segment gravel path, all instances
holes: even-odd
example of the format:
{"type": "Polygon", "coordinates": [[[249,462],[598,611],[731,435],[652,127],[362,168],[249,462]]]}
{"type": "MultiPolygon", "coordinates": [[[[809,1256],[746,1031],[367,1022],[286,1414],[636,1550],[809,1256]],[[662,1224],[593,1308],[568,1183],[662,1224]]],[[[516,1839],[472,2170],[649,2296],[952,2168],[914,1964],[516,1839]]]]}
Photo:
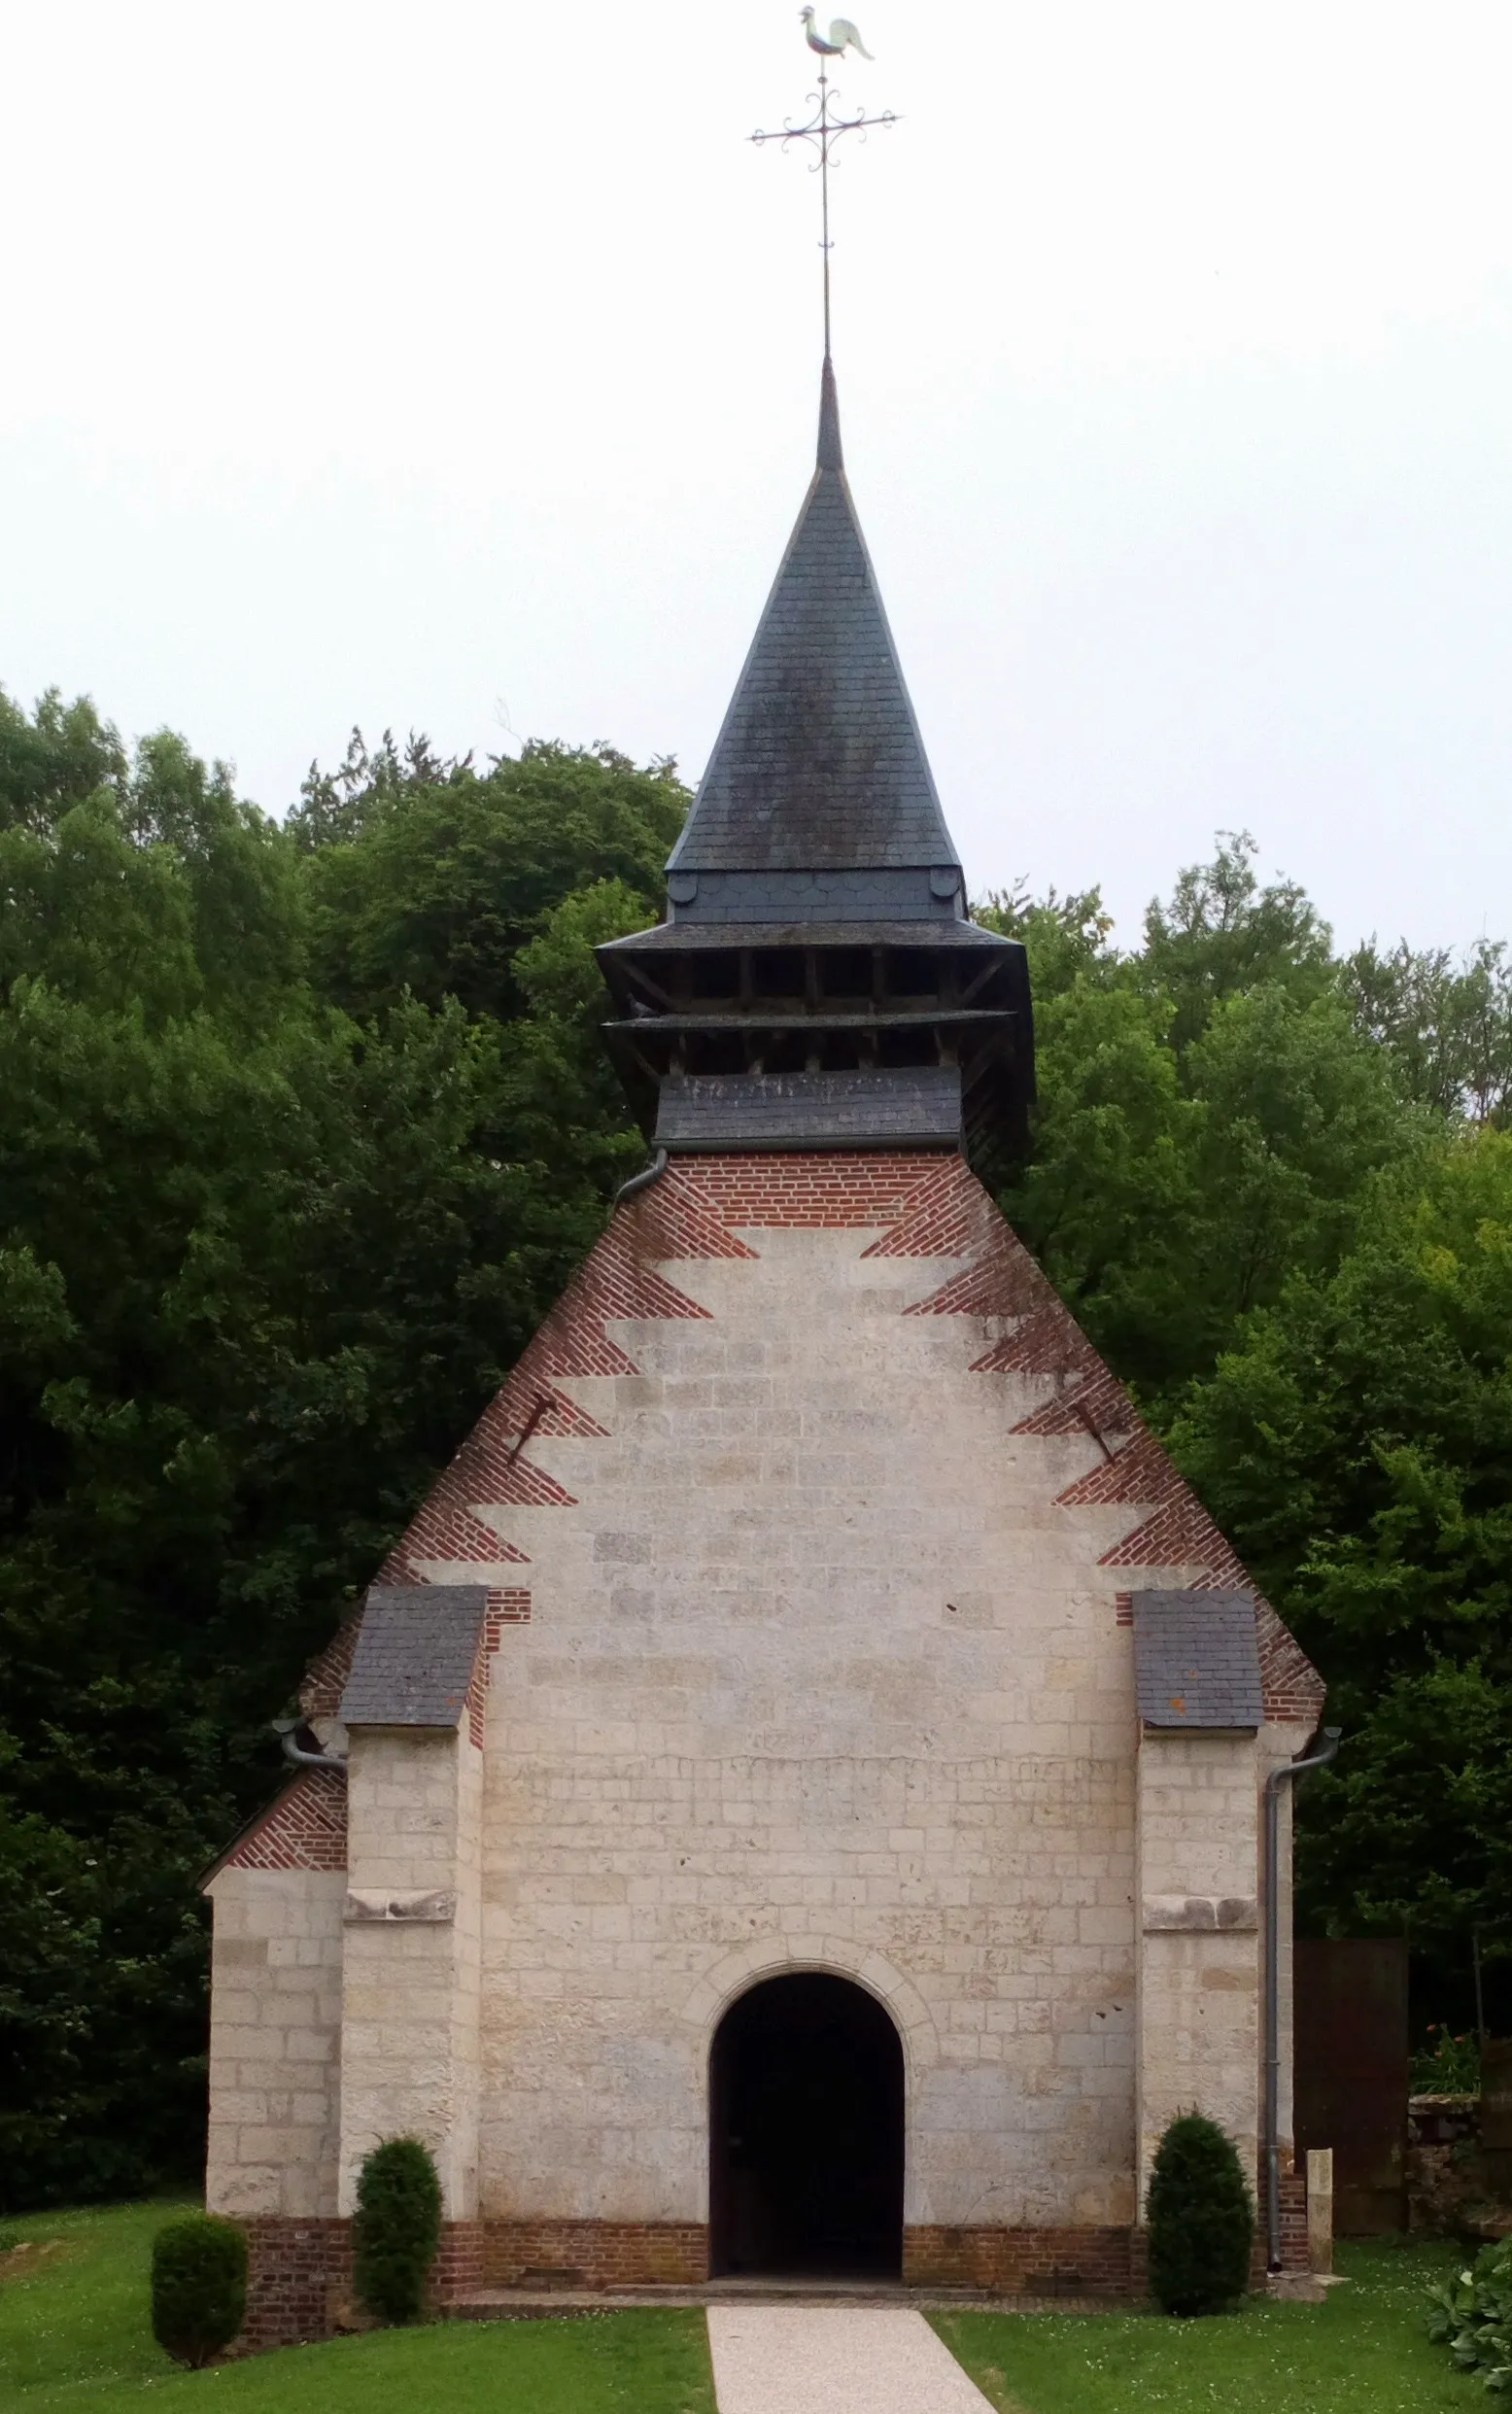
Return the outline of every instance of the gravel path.
{"type": "Polygon", "coordinates": [[[719,2414],[993,2414],[989,2404],[919,2313],[911,2309],[752,2305],[748,2307],[710,2306],[707,2321],[719,2414]]]}

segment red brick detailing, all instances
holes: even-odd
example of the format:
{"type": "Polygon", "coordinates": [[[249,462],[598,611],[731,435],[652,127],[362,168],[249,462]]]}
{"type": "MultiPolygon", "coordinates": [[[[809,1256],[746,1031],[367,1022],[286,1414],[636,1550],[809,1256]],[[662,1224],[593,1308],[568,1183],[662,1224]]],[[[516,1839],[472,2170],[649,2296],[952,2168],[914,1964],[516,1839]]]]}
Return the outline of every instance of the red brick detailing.
{"type": "Polygon", "coordinates": [[[485,1626],[485,1652],[489,1657],[498,1650],[502,1629],[505,1625],[531,1622],[531,1593],[523,1590],[495,1590],[490,1592],[489,1604],[485,1626]]]}
{"type": "MultiPolygon", "coordinates": [[[[1011,1328],[974,1362],[973,1371],[1053,1377],[1055,1392],[1013,1430],[1043,1437],[1085,1432],[1100,1448],[1101,1461],[1058,1496],[1058,1506],[1127,1504],[1149,1512],[1099,1563],[1106,1567],[1184,1571],[1196,1589],[1255,1589],[1238,1558],[1096,1353],[1044,1274],[962,1163],[953,1159],[940,1163],[927,1183],[920,1183],[895,1231],[866,1254],[968,1254],[971,1261],[909,1314],[960,1314],[1008,1323],[1011,1328]]],[[[1321,1680],[1269,1604],[1256,1592],[1256,1623],[1266,1717],[1300,1722],[1318,1717],[1325,1694],[1321,1680]]]]}
{"type": "Polygon", "coordinates": [[[1133,1627],[1133,1595],[1129,1593],[1117,1593],[1115,1597],[1116,1624],[1121,1627],[1133,1627]]]}
{"type": "Polygon", "coordinates": [[[490,1589],[479,1650],[476,1656],[466,1697],[470,1742],[479,1750],[483,1749],[485,1734],[486,1697],[491,1677],[491,1663],[499,1648],[503,1626],[531,1622],[531,1594],[525,1590],[490,1589]]]}
{"type": "MultiPolygon", "coordinates": [[[[641,1193],[623,1211],[634,1232],[636,1248],[650,1260],[752,1259],[757,1255],[737,1237],[728,1219],[722,1219],[714,1199],[704,1194],[708,1186],[699,1179],[704,1165],[682,1161],[671,1165],[650,1190],[641,1193]]],[[[710,1164],[724,1164],[731,1160],[713,1159],[710,1164]]]]}
{"type": "Polygon", "coordinates": [[[480,2220],[445,2223],[431,2277],[431,2292],[437,2305],[447,2306],[459,2298],[475,2293],[484,2286],[486,2269],[485,2224],[480,2220]]]}
{"type": "Polygon", "coordinates": [[[592,2290],[659,2286],[698,2287],[708,2274],[708,2236],[704,2224],[557,2220],[489,2221],[484,2224],[486,2284],[494,2289],[537,2284],[592,2290]]]}
{"type": "Polygon", "coordinates": [[[347,1866],[347,1791],[344,1777],[306,1768],[240,1837],[219,1867],[275,1870],[342,1871],[347,1866]]]}
{"type": "Polygon", "coordinates": [[[1307,2218],[1306,2165],[1289,2173],[1282,2173],[1280,2181],[1281,2253],[1283,2271],[1306,2273],[1310,2268],[1307,2218]]]}
{"type": "Polygon", "coordinates": [[[1130,2230],[1119,2227],[1052,2229],[921,2225],[905,2228],[903,2277],[909,2287],[964,2289],[1016,2295],[1094,2294],[1126,2298],[1133,2293],[1130,2230]]]}
{"type": "Polygon", "coordinates": [[[484,1526],[456,1502],[455,1461],[382,1568],[377,1581],[401,1584],[426,1580],[413,1562],[419,1560],[441,1560],[464,1564],[527,1563],[529,1554],[484,1526]]]}
{"type": "Polygon", "coordinates": [[[490,1677],[490,1655],[480,1639],[480,1646],[475,1657],[465,1697],[469,1742],[480,1753],[484,1747],[486,1725],[486,1699],[490,1677]]]}
{"type": "Polygon", "coordinates": [[[350,2294],[351,2265],[350,2224],[344,2220],[260,2217],[243,2222],[249,2252],[247,2315],[236,2348],[248,2352],[327,2338],[335,2328],[340,2301],[350,2294]]]}
{"type": "Polygon", "coordinates": [[[983,1209],[992,1214],[984,1192],[958,1156],[932,1159],[911,1190],[905,1211],[892,1231],[875,1243],[864,1254],[868,1257],[932,1257],[964,1255],[980,1244],[983,1232],[983,1209]]]}
{"type": "MultiPolygon", "coordinates": [[[[243,2222],[249,2252],[248,2312],[233,2353],[249,2353],[291,2344],[327,2339],[338,2329],[354,2327],[351,2226],[347,2220],[258,2217],[243,2222]]],[[[484,2224],[479,2221],[444,2224],[430,2281],[431,2303],[442,2309],[483,2287],[485,2273],[484,2224]]]]}
{"type": "MultiPolygon", "coordinates": [[[[939,1179],[944,1166],[964,1174],[957,1157],[930,1154],[730,1154],[679,1160],[674,1172],[682,1195],[694,1198],[718,1227],[849,1229],[898,1224],[922,1186],[939,1179]]],[[[636,1204],[655,1197],[672,1177],[669,1175],[636,1204]]]]}
{"type": "Polygon", "coordinates": [[[531,1622],[531,1594],[527,1591],[493,1588],[489,1593],[484,1624],[466,1697],[470,1741],[476,1749],[484,1748],[486,1698],[491,1678],[491,1662],[500,1647],[502,1629],[507,1625],[531,1622]]]}
{"type": "MultiPolygon", "coordinates": [[[[909,1314],[970,1315],[1002,1327],[974,1370],[1052,1378],[1053,1390],[1014,1430],[1040,1438],[1084,1432],[1100,1447],[1101,1462],[1059,1496],[1062,1507],[1121,1503],[1146,1512],[1101,1564],[1182,1573],[1200,1587],[1249,1586],[1245,1570],[1036,1264],[957,1154],[739,1154],[682,1159],[618,1213],[430,1495],[382,1571],[387,1581],[418,1580],[425,1562],[522,1563],[528,1555],[483,1523],[478,1510],[498,1504],[570,1505],[570,1496],[528,1455],[533,1434],[598,1435],[602,1430],[557,1387],[562,1378],[637,1371],[609,1327],[616,1320],[704,1317],[708,1312],[676,1289],[659,1268],[678,1259],[750,1257],[735,1228],[883,1228],[865,1253],[876,1257],[960,1257],[969,1260],[909,1314]]],[[[1290,1720],[1316,1717],[1323,1696],[1320,1679],[1267,1604],[1258,1604],[1257,1622],[1267,1716],[1290,1720]]],[[[355,1634],[354,1621],[310,1672],[309,1707],[334,1707],[355,1634]]],[[[469,1699],[470,1732],[481,1741],[484,1675],[469,1699]]]]}
{"type": "MultiPolygon", "coordinates": [[[[536,1433],[601,1437],[604,1430],[558,1389],[552,1378],[635,1373],[636,1365],[606,1331],[610,1319],[704,1318],[707,1312],[677,1291],[656,1269],[633,1210],[615,1218],[436,1485],[384,1567],[381,1581],[416,1581],[424,1561],[526,1562],[527,1554],[481,1522],[475,1511],[485,1504],[572,1505],[572,1498],[529,1457],[529,1442],[536,1433]]],[[[734,1254],[717,1227],[709,1225],[704,1248],[696,1212],[681,1219],[679,1255],[734,1254]]],[[[669,1209],[655,1234],[657,1249],[665,1248],[673,1219],[669,1209]]]]}
{"type": "Polygon", "coordinates": [[[325,1648],[310,1664],[299,1692],[299,1707],[306,1718],[335,1716],[350,1673],[361,1617],[358,1614],[348,1618],[325,1648]]]}
{"type": "MultiPolygon", "coordinates": [[[[1280,2174],[1281,2267],[1285,2275],[1305,2274],[1311,2269],[1307,2230],[1306,2181],[1304,2165],[1280,2174]]],[[[1252,2250],[1250,2283],[1252,2290],[1263,2289],[1267,2276],[1268,2242],[1262,2199],[1252,2250]]]]}
{"type": "Polygon", "coordinates": [[[1263,1698],[1268,1718],[1294,1723],[1316,1722],[1322,1710],[1325,1692],[1323,1684],[1300,1646],[1268,1603],[1261,1602],[1259,1613],[1259,1655],[1263,1698]]]}

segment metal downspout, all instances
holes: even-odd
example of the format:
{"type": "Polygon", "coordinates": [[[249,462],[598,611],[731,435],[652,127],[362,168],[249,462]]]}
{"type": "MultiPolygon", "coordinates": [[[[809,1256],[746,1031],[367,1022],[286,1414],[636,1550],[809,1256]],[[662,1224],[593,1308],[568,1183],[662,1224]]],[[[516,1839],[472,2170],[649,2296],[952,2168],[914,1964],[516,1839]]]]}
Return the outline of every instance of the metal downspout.
{"type": "Polygon", "coordinates": [[[661,1146],[656,1151],[650,1163],[629,1179],[616,1190],[611,1205],[616,1206],[653,1185],[665,1171],[669,1160],[669,1150],[661,1146]]]}
{"type": "Polygon", "coordinates": [[[328,1753],[323,1750],[310,1751],[299,1744],[296,1740],[299,1729],[307,1723],[301,1719],[278,1719],[272,1723],[274,1730],[280,1737],[284,1758],[295,1766],[324,1768],[343,1776],[347,1775],[347,1757],[342,1754],[328,1753]]]}
{"type": "Polygon", "coordinates": [[[1324,1728],[1323,1746],[1271,1770],[1265,1784],[1266,1923],[1265,1928],[1265,2076],[1264,2135],[1268,2273],[1275,2274],[1282,2269],[1279,2147],[1280,2098],[1280,2024],[1279,1992],[1280,1931],[1279,1803],[1282,1786],[1330,1763],[1337,1754],[1343,1730],[1324,1728]]]}

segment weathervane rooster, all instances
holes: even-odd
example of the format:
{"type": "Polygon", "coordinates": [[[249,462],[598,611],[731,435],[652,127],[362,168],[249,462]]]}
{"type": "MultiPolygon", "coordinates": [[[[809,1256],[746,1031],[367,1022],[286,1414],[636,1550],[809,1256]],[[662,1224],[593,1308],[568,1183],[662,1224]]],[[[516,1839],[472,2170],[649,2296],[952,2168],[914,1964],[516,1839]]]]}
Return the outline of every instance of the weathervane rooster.
{"type": "Polygon", "coordinates": [[[870,59],[874,56],[866,50],[855,24],[842,17],[831,20],[828,38],[818,29],[813,6],[805,6],[800,13],[806,31],[806,39],[809,48],[823,58],[842,55],[847,49],[853,49],[862,58],[870,59]]]}
{"type": "Polygon", "coordinates": [[[821,198],[821,251],[823,259],[823,311],[824,354],[827,362],[831,353],[830,233],[829,178],[832,152],[842,136],[853,133],[865,138],[868,129],[897,122],[891,109],[869,115],[864,108],[850,116],[838,107],[839,94],[831,89],[828,73],[829,61],[851,50],[868,60],[874,55],[866,50],[855,23],[842,17],[831,20],[827,36],[819,30],[812,5],[800,11],[807,43],[819,59],[817,91],[809,94],[810,103],[817,103],[817,113],[806,123],[796,124],[789,119],[780,130],[757,130],[749,139],[759,147],[775,140],[785,150],[795,141],[809,144],[818,156],[811,162],[819,174],[821,198]]]}

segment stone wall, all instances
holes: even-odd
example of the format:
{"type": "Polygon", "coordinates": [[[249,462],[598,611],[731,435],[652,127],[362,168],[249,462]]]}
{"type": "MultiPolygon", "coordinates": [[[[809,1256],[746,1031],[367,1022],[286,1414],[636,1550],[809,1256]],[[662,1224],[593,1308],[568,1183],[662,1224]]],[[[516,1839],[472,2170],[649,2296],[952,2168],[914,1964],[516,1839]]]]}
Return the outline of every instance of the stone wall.
{"type": "Polygon", "coordinates": [[[228,1866],[218,1873],[209,1886],[214,1906],[207,2200],[212,2211],[237,2216],[311,2217],[335,2215],[342,1972],[342,1908],[347,1882],[341,1871],[228,1866]]]}
{"type": "Polygon", "coordinates": [[[1155,2152],[1168,2122],[1186,2111],[1204,2112],[1234,2140],[1253,2189],[1256,2186],[1260,2100],[1258,1781],[1254,1737],[1161,1731],[1145,1733],[1138,1762],[1140,1938],[1138,2089],[1139,2200],[1143,2203],[1155,2152]]]}
{"type": "MultiPolygon", "coordinates": [[[[722,1160],[679,1167],[617,1224],[513,1380],[502,1431],[518,1432],[544,1399],[520,1467],[487,1435],[463,1455],[389,1573],[528,1586],[531,1618],[500,1634],[486,1710],[481,2210],[492,2219],[691,2224],[706,2206],[706,2060],[720,2012],[754,1980],[799,1966],[846,1972],[887,2003],[905,2039],[908,2094],[907,2221],[917,2229],[1111,2229],[1135,2218],[1135,1719],[1121,1595],[1132,1582],[1234,1582],[1236,1564],[978,1188],[954,1160],[722,1160]],[[475,1557],[436,1555],[426,1544],[466,1518],[475,1557]]],[[[1254,2153],[1254,1748],[1249,1745],[1249,1931],[1196,1956],[1189,1979],[1224,2058],[1223,2106],[1249,2105],[1246,2160],[1254,2153]],[[1245,1964],[1248,2086],[1232,2083],[1233,1964],[1245,1964]]],[[[1262,1634],[1285,1750],[1300,1742],[1310,1672],[1271,1619],[1262,1634]]],[[[1215,1800],[1188,1806],[1205,1835],[1215,1800]]]]}
{"type": "Polygon", "coordinates": [[[483,1760],[464,1724],[461,1731],[353,1731],[349,1769],[349,1889],[346,1900],[339,2203],[350,2214],[363,2158],[382,2140],[399,2135],[420,2137],[434,2154],[448,2222],[467,2222],[477,2213],[479,2072],[480,1821],[483,1760]]]}
{"type": "Polygon", "coordinates": [[[1139,1736],[1133,1708],[1130,1586],[1243,1584],[1245,1573],[973,1178],[952,1156],[685,1161],[620,1214],[384,1569],[390,1581],[480,1580],[495,1590],[487,1685],[455,1740],[360,1736],[353,1744],[351,1893],[453,1892],[453,1923],[348,1918],[343,2204],[360,2153],[378,2135],[412,2127],[437,2147],[452,2219],[484,2218],[491,2237],[671,2241],[686,2263],[707,2214],[707,2054],[722,2011],[761,1978],[806,1967],[845,1974],[887,2005],[905,2044],[910,2253],[991,2261],[986,2233],[1082,2243],[1085,2261],[1137,2218],[1136,1991],[1165,1987],[1189,2061],[1161,2070],[1151,2016],[1149,2107],[1207,2088],[1253,2168],[1256,2108],[1254,1860],[1259,1765],[1300,1747],[1322,1700],[1316,1677],[1267,1608],[1258,1617],[1269,1724],[1258,1746],[1179,1738],[1180,1776],[1149,1760],[1147,1876],[1136,1873],[1139,1736]],[[1168,1891],[1250,1900],[1250,1929],[1149,1930],[1142,1898],[1168,1891]]]}

